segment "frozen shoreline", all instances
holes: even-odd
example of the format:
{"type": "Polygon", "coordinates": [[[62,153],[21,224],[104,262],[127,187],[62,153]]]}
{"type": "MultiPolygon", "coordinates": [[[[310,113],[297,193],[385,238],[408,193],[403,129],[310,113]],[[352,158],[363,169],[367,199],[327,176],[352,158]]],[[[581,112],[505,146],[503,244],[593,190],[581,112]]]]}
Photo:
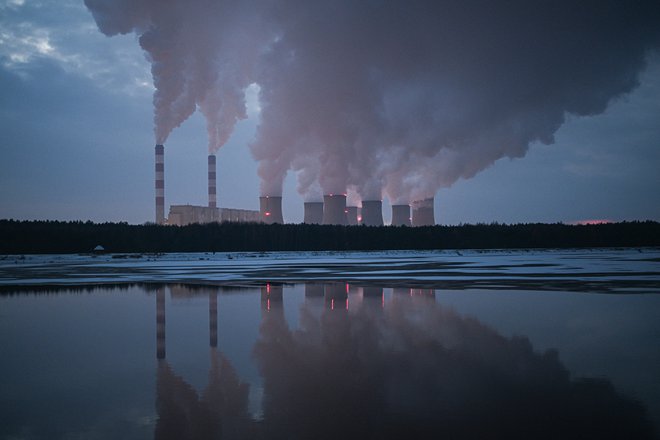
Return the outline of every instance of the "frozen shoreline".
{"type": "Polygon", "coordinates": [[[263,284],[268,282],[293,283],[342,281],[374,285],[464,289],[468,288],[584,291],[610,293],[660,293],[660,249],[653,248],[636,249],[522,250],[447,251],[289,252],[184,253],[158,254],[46,255],[0,255],[0,286],[4,291],[12,287],[41,286],[69,286],[144,283],[175,283],[217,285],[263,284]]]}

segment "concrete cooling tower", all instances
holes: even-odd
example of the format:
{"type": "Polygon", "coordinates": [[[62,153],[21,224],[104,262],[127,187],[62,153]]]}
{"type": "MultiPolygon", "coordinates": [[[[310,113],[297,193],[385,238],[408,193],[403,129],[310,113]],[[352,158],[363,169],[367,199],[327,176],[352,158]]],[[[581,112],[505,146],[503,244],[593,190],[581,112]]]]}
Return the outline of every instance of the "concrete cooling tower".
{"type": "Polygon", "coordinates": [[[283,224],[282,205],[282,196],[263,196],[259,198],[260,204],[260,217],[262,222],[267,224],[271,224],[276,223],[283,224]]]}
{"type": "Polygon", "coordinates": [[[158,224],[165,224],[164,180],[164,145],[156,145],[155,148],[155,222],[158,224]]]}
{"type": "Polygon", "coordinates": [[[208,158],[208,208],[217,208],[216,182],[216,155],[209,155],[208,158]]]}
{"type": "Polygon", "coordinates": [[[358,207],[356,206],[349,206],[346,208],[347,224],[350,225],[358,225],[358,207]]]}
{"type": "Polygon", "coordinates": [[[304,224],[323,224],[323,202],[304,202],[304,224]]]}
{"type": "Polygon", "coordinates": [[[329,195],[324,195],[323,224],[328,225],[347,225],[346,206],[346,195],[335,195],[331,194],[329,195]]]}
{"type": "Polygon", "coordinates": [[[435,225],[434,210],[434,198],[428,198],[423,200],[413,201],[412,204],[412,226],[431,226],[435,225]]]}
{"type": "Polygon", "coordinates": [[[391,226],[411,226],[410,205],[392,205],[392,219],[391,226]]]}
{"type": "Polygon", "coordinates": [[[383,226],[382,201],[378,200],[370,200],[368,201],[362,201],[362,224],[368,226],[383,226]]]}

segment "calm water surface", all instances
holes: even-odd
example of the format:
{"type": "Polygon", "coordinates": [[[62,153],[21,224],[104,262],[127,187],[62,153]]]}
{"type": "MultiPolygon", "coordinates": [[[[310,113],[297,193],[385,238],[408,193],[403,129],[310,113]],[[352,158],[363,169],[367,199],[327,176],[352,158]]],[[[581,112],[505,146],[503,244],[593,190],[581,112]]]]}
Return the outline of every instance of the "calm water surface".
{"type": "Polygon", "coordinates": [[[602,294],[581,292],[497,289],[422,289],[403,286],[337,281],[287,284],[265,284],[243,288],[144,283],[122,287],[62,288],[0,295],[0,439],[129,439],[280,438],[284,439],[363,438],[653,438],[660,425],[660,295],[632,293],[602,294]]]}

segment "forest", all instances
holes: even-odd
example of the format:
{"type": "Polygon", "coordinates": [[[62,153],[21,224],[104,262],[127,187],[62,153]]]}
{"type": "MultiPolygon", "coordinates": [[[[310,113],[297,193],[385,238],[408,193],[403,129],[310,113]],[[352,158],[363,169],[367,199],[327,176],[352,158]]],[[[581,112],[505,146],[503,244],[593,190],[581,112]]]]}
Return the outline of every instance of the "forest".
{"type": "Polygon", "coordinates": [[[379,227],[300,224],[222,223],[170,226],[150,224],[132,225],[125,223],[98,223],[78,221],[30,221],[0,220],[0,254],[79,253],[90,253],[97,246],[102,246],[107,253],[271,251],[372,250],[497,249],[534,248],[660,247],[660,223],[652,221],[638,221],[590,225],[546,224],[541,223],[519,224],[469,224],[454,226],[406,227],[383,226],[379,227]]]}

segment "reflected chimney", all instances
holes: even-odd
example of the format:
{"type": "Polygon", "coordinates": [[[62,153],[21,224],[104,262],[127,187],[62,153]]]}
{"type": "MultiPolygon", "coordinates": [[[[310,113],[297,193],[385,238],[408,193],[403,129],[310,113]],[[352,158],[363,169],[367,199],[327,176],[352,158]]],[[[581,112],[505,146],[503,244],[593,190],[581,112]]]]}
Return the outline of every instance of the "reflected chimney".
{"type": "Polygon", "coordinates": [[[165,287],[160,287],[156,293],[156,317],[157,359],[165,359],[166,353],[166,342],[165,335],[166,330],[165,326],[166,322],[165,301],[165,287]]]}
{"type": "Polygon", "coordinates": [[[218,294],[214,291],[209,293],[209,325],[210,343],[210,347],[217,347],[217,322],[218,318],[217,313],[217,300],[218,294]]]}

